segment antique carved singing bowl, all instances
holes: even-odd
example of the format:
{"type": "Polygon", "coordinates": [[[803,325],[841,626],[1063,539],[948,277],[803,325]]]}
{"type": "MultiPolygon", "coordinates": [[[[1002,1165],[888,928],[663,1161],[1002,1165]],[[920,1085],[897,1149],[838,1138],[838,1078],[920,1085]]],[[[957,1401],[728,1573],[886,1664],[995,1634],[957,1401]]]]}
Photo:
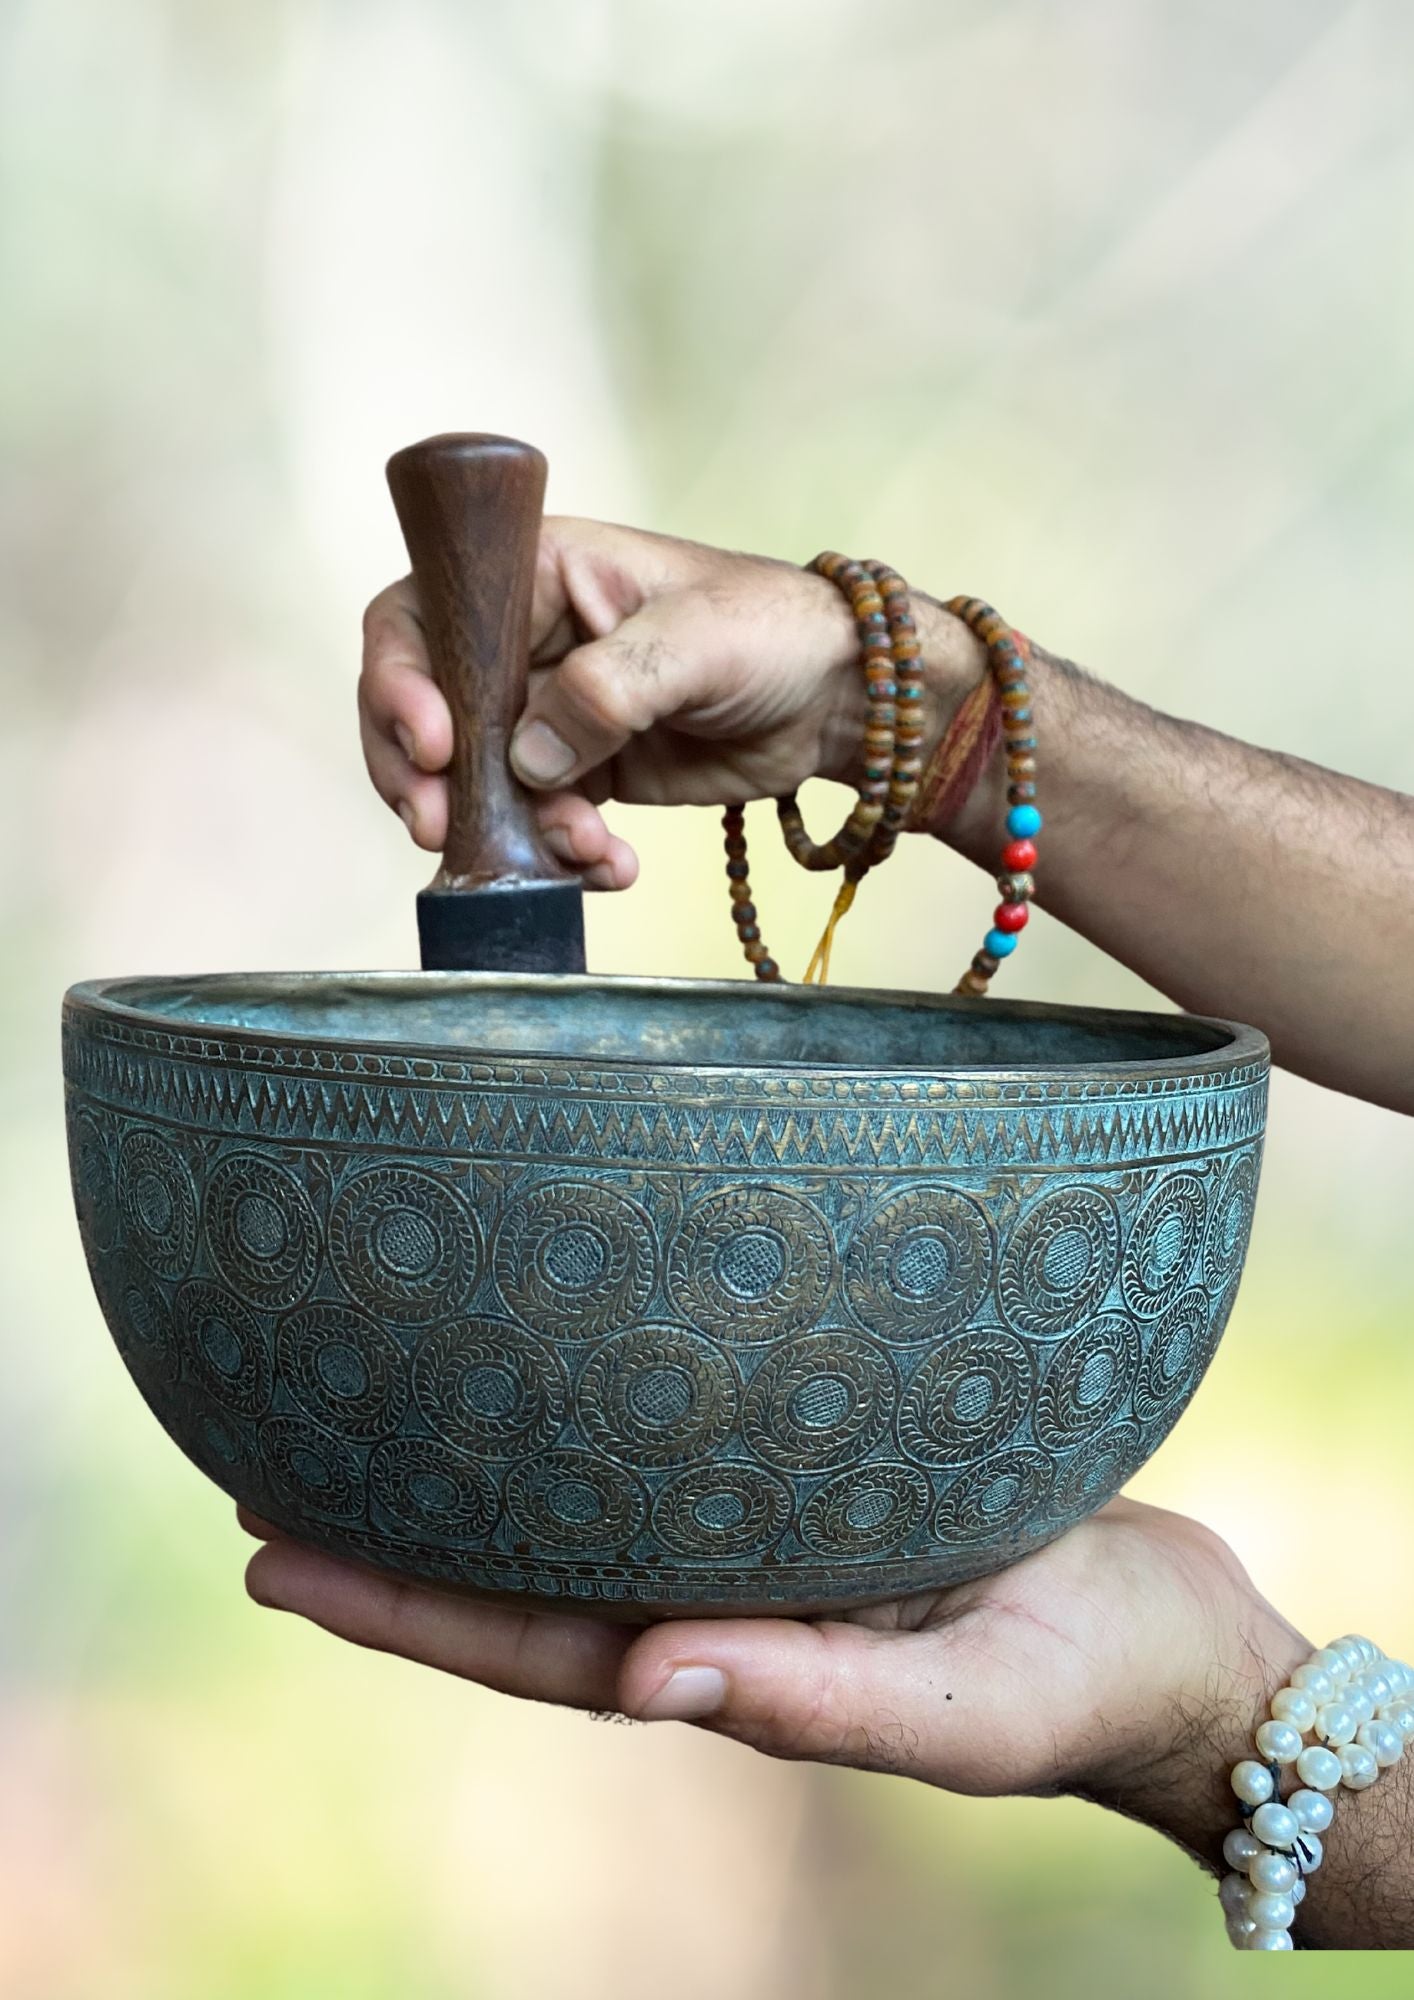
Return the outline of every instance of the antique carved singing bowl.
{"type": "Polygon", "coordinates": [[[1058,1535],[1113,1494],[1168,1434],[1208,1365],[1230,1310],[1248,1239],[1264,1129],[1268,1049],[1254,1030],[1190,1017],[787,987],[447,971],[107,981],[76,987],[65,1002],[64,1043],[71,1158],[81,1232],[103,1313],[137,1385],[174,1440],[227,1494],[320,1548],[403,1574],[516,1601],[620,1616],[826,1609],[922,1590],[992,1571],[1058,1535]]]}

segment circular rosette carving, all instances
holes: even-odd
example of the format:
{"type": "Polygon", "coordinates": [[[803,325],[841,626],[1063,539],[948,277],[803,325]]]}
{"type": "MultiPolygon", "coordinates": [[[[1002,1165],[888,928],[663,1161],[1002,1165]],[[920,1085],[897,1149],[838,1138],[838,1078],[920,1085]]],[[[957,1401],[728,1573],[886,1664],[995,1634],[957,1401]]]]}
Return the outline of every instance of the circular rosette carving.
{"type": "Polygon", "coordinates": [[[334,1204],[329,1231],[330,1260],[339,1282],[352,1299],[378,1318],[416,1325],[447,1316],[462,1307],[478,1275],[480,1257],[476,1222],[464,1197],[434,1175],[416,1168],[388,1164],[362,1170],[345,1183],[334,1204]]]}
{"type": "Polygon", "coordinates": [[[636,1538],[645,1520],[646,1504],[639,1486],[627,1472],[585,1451],[561,1449],[519,1462],[508,1476],[506,1491],[507,1508],[517,1532],[532,1544],[526,1555],[562,1556],[619,1551],[636,1538]]]}
{"type": "Polygon", "coordinates": [[[118,1232],[118,1212],[114,1169],[109,1145],[94,1116],[86,1111],[70,1111],[68,1122],[69,1152],[75,1204],[82,1236],[89,1251],[105,1252],[113,1246],[118,1232]]]}
{"type": "Polygon", "coordinates": [[[993,1247],[987,1219],[979,1204],[965,1195],[945,1188],[915,1188],[886,1200],[865,1222],[850,1249],[845,1273],[850,1303],[868,1329],[883,1339],[901,1343],[944,1336],[965,1324],[985,1297],[992,1277],[993,1247]]]}
{"type": "Polygon", "coordinates": [[[557,1180],[533,1187],[510,1206],[497,1234],[494,1256],[495,1276],[504,1302],[533,1329],[550,1336],[590,1338],[617,1330],[640,1316],[651,1295],[656,1277],[655,1238],[648,1217],[637,1204],[613,1188],[585,1181],[557,1180]]]}
{"type": "Polygon", "coordinates": [[[735,1342],[754,1342],[798,1332],[812,1324],[829,1293],[835,1274],[835,1252],[827,1223],[810,1202],[797,1195],[751,1185],[719,1189],[699,1200],[689,1211],[674,1241],[669,1262],[669,1281],[676,1302],[686,1318],[703,1331],[735,1342]]]}
{"type": "Polygon", "coordinates": [[[778,1539],[793,1517],[792,1489],[777,1475],[749,1462],[727,1461],[699,1466],[675,1477],[659,1492],[652,1523],[660,1541],[671,1552],[691,1559],[726,1560],[758,1555],[778,1539]]]}
{"type": "Polygon", "coordinates": [[[750,1447],[766,1461],[793,1471],[822,1471],[870,1450],[889,1427],[897,1400],[897,1382],[888,1356],[871,1343],[843,1330],[829,1330],[798,1338],[772,1350],[754,1374],[745,1399],[743,1434],[750,1447]]]}
{"type": "Polygon", "coordinates": [[[176,1296],[176,1335],[188,1379],[233,1415],[254,1419],[262,1415],[271,1400],[273,1374],[266,1336],[255,1316],[237,1295],[206,1282],[194,1281],[182,1286],[176,1296]]]}
{"type": "Polygon", "coordinates": [[[184,1159],[169,1141],[145,1127],[129,1131],[121,1144],[118,1173],[118,1203],[128,1246],[158,1275],[173,1281],[184,1277],[190,1268],[196,1243],[198,1203],[192,1176],[184,1159]]]}
{"type": "Polygon", "coordinates": [[[1113,1281],[1119,1261],[1120,1229],[1116,1206],[1109,1195],[1096,1188],[1065,1186],[1041,1196],[1020,1219],[1003,1254],[997,1287],[1007,1321],[1020,1332],[1048,1338],[1065,1332],[1093,1314],[1113,1281]]]}
{"type": "Polygon", "coordinates": [[[1125,1404],[1134,1385],[1140,1358],[1140,1337],[1124,1315],[1112,1314],[1098,1318],[1060,1342],[1049,1355],[1045,1376],[1032,1414],[1036,1441],[1050,1449],[1064,1451],[1091,1437],[1112,1421],[1125,1404]]]}
{"type": "Polygon", "coordinates": [[[271,1417],[259,1427],[259,1452],[270,1483],[302,1512],[340,1521],[358,1518],[364,1511],[365,1494],[364,1471],[361,1457],[324,1430],[295,1418],[271,1417]]]}
{"type": "Polygon", "coordinates": [[[1184,1288],[1204,1233],[1208,1205],[1205,1185],[1196,1175],[1186,1172],[1166,1175],[1151,1192],[1136,1217],[1123,1258],[1121,1279],[1125,1300],[1138,1316],[1148,1318],[1163,1312],[1184,1288]]]}
{"type": "Polygon", "coordinates": [[[1085,1517],[1114,1496],[1142,1460],[1141,1435],[1134,1423],[1123,1421],[1114,1424],[1072,1453],[1059,1472],[1052,1503],[1053,1516],[1060,1521],[1085,1517]]]}
{"type": "Polygon", "coordinates": [[[1204,1246],[1204,1270],[1209,1284],[1216,1290],[1223,1291],[1240,1271],[1248,1243],[1257,1191],[1258,1173],[1257,1160],[1251,1153],[1238,1158],[1230,1168],[1213,1205],[1204,1246]]]}
{"type": "Polygon", "coordinates": [[[562,1367],[549,1346],[509,1323],[476,1319],[444,1323],[422,1335],[413,1359],[413,1379],[417,1402],[429,1424],[449,1443],[487,1458],[500,1459],[533,1452],[556,1439],[565,1418],[567,1394],[562,1367]]]}
{"type": "Polygon", "coordinates": [[[943,1494],[932,1521],[935,1538],[944,1545],[1014,1537],[1048,1504],[1055,1473],[1054,1463],[1046,1453],[1025,1447],[1002,1451],[960,1475],[943,1494]]]}
{"type": "Polygon", "coordinates": [[[1134,1396],[1134,1414],[1146,1424],[1173,1411],[1193,1389],[1210,1360],[1215,1340],[1208,1296],[1199,1288],[1189,1291],[1154,1325],[1142,1360],[1134,1396]]]}
{"type": "Polygon", "coordinates": [[[1209,1362],[1215,1354],[1229,1320],[1232,1309],[1236,1301],[1240,1274],[1234,1274],[1225,1290],[1213,1297],[1210,1304],[1207,1340],[1207,1358],[1209,1362]]]}
{"type": "Polygon", "coordinates": [[[665,1466],[700,1459],[723,1442],[735,1423],[738,1394],[734,1373],[719,1349],[703,1337],[676,1327],[646,1326],[619,1333],[594,1351],[585,1365],[577,1388],[577,1411],[589,1440],[610,1455],[640,1466],[665,1466]]]}
{"type": "Polygon", "coordinates": [[[204,1208],[204,1228],[212,1259],[224,1282],[255,1306],[263,1308],[297,1305],[311,1288],[318,1267],[319,1231],[313,1208],[300,1183],[289,1169],[252,1152],[226,1155],[214,1169],[207,1184],[204,1208]]]}
{"type": "Polygon", "coordinates": [[[254,1463],[259,1455],[255,1429],[250,1424],[231,1418],[223,1412],[208,1410],[198,1416],[185,1422],[182,1435],[183,1446],[207,1475],[223,1488],[228,1480],[254,1463]]]}
{"type": "Polygon", "coordinates": [[[932,1484],[915,1468],[899,1464],[876,1462],[837,1473],[816,1492],[803,1510],[799,1530],[802,1540],[821,1556],[847,1559],[883,1556],[898,1551],[925,1518],[932,1499],[932,1484]]]}
{"type": "Polygon", "coordinates": [[[95,1288],[118,1349],[130,1366],[169,1362],[174,1350],[173,1316],[165,1291],[142,1266],[120,1254],[103,1258],[95,1270],[95,1288]]]}
{"type": "Polygon", "coordinates": [[[898,1427],[899,1440],[910,1456],[929,1466],[965,1465],[985,1456],[1014,1431],[1032,1399],[1036,1369],[1030,1348],[1015,1336],[1001,1329],[983,1329],[956,1336],[925,1359],[905,1391],[898,1427]]]}
{"type": "Polygon", "coordinates": [[[401,1527],[421,1536],[458,1542],[484,1540],[496,1516],[499,1503],[497,1491],[489,1476],[472,1460],[437,1439],[401,1438],[380,1445],[369,1458],[368,1477],[371,1498],[401,1527]]]}
{"type": "Polygon", "coordinates": [[[368,1440],[391,1435],[400,1425],[408,1400],[408,1364],[402,1348],[392,1334],[366,1314],[339,1303],[316,1303],[284,1319],[277,1328],[276,1351],[280,1375],[291,1396],[312,1419],[348,1439],[368,1440]]]}

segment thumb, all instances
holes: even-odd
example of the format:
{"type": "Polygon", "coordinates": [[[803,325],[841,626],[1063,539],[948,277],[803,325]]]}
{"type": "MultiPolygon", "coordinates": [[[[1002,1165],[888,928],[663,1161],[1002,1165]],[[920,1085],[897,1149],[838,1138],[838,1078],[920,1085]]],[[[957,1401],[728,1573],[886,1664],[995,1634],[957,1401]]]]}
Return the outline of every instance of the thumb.
{"type": "Polygon", "coordinates": [[[535,789],[564,788],[613,757],[631,738],[679,711],[696,696],[703,669],[700,659],[691,659],[671,635],[672,628],[660,605],[649,604],[608,635],[573,649],[555,666],[533,672],[526,707],[510,741],[510,762],[522,781],[535,789]]]}
{"type": "Polygon", "coordinates": [[[952,1694],[946,1646],[938,1636],[882,1631],[843,1622],[750,1621],[669,1623],[653,1627],[636,1640],[621,1664],[617,1693],[623,1712],[642,1719],[694,1721],[776,1757],[817,1760],[928,1777],[972,1789],[956,1766],[956,1731],[949,1710],[952,1694]]]}

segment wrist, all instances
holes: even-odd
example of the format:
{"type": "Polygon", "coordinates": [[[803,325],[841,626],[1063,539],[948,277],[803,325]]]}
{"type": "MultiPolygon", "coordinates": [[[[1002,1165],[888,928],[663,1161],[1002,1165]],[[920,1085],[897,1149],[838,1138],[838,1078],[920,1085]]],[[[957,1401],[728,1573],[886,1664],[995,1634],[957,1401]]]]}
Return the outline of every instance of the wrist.
{"type": "MultiPolygon", "coordinates": [[[[819,651],[830,696],[822,738],[818,775],[843,783],[856,783],[860,774],[862,740],[867,714],[867,699],[859,662],[859,643],[847,603],[839,591],[823,579],[811,578],[833,603],[821,606],[819,651]]],[[[921,754],[926,767],[958,705],[987,669],[984,649],[967,627],[926,594],[912,591],[912,607],[922,651],[923,735],[921,754]]]]}
{"type": "Polygon", "coordinates": [[[1234,1764],[1253,1755],[1254,1730],[1268,1717],[1271,1698],[1312,1651],[1311,1643],[1258,1593],[1244,1577],[1233,1581],[1222,1617],[1204,1637],[1207,1659],[1195,1658],[1173,1674],[1160,1676],[1138,1701],[1132,1726],[1123,1739],[1109,1742],[1073,1789],[1077,1794],[1161,1831],[1214,1873],[1222,1871],[1222,1840],[1237,1820],[1238,1807],[1229,1782],[1234,1764]]]}

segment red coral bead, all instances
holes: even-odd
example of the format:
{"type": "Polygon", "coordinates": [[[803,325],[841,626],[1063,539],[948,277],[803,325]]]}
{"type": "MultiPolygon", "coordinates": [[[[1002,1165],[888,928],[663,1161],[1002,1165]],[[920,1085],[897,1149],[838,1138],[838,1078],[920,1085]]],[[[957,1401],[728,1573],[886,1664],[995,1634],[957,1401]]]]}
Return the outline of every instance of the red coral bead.
{"type": "Polygon", "coordinates": [[[1008,843],[1002,850],[1001,863],[1005,871],[1011,873],[1026,873],[1032,869],[1036,861],[1037,851],[1035,843],[1027,838],[1019,838],[1008,843]]]}
{"type": "Polygon", "coordinates": [[[994,914],[994,923],[996,928],[1004,933],[1015,933],[1021,931],[1026,925],[1029,919],[1029,911],[1026,903],[1013,903],[1005,902],[998,905],[994,914]]]}

